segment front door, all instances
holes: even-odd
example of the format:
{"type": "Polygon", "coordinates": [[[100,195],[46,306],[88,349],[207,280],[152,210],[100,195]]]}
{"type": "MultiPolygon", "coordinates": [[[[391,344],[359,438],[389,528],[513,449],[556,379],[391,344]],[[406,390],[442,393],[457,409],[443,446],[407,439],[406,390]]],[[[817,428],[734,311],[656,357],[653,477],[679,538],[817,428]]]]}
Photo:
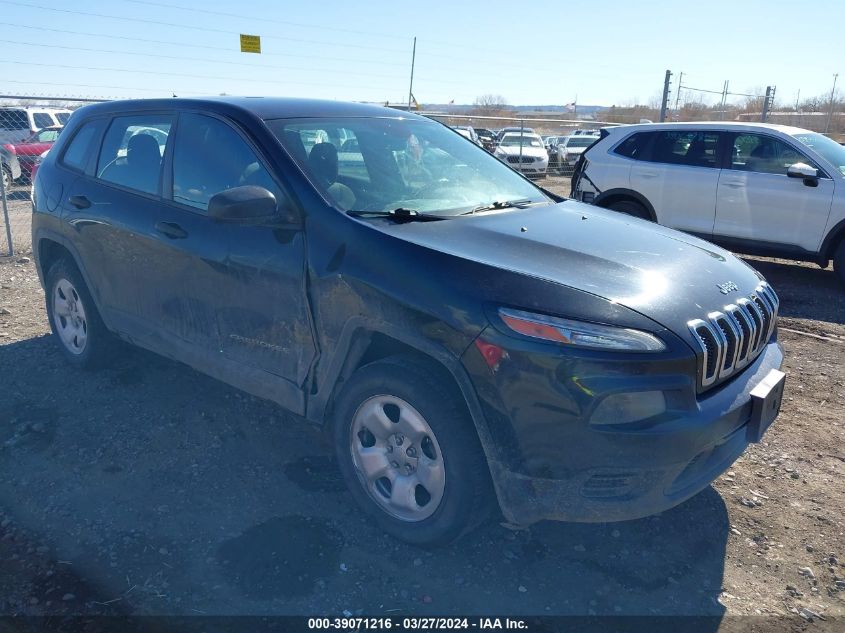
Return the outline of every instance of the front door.
{"type": "Polygon", "coordinates": [[[801,162],[817,168],[816,164],[798,149],[785,141],[766,134],[742,133],[733,136],[731,165],[729,170],[724,170],[718,189],[714,236],[735,238],[806,251],[816,252],[820,245],[831,208],[835,182],[825,174],[816,181],[805,183],[802,179],[790,178],[785,174],[790,165],[801,162]]]}
{"type": "MultiPolygon", "coordinates": [[[[227,362],[240,364],[245,371],[258,370],[277,376],[300,388],[315,355],[315,346],[311,331],[305,283],[305,239],[301,227],[250,225],[216,222],[206,216],[208,202],[215,193],[234,187],[248,185],[265,187],[281,199],[285,196],[281,185],[271,175],[255,144],[233,124],[220,118],[184,112],[179,119],[175,138],[172,171],[172,206],[202,219],[205,224],[206,243],[212,245],[198,261],[194,295],[203,297],[207,303],[191,313],[208,316],[214,328],[214,346],[227,362]]],[[[162,215],[161,221],[170,221],[170,217],[162,215]]]]}

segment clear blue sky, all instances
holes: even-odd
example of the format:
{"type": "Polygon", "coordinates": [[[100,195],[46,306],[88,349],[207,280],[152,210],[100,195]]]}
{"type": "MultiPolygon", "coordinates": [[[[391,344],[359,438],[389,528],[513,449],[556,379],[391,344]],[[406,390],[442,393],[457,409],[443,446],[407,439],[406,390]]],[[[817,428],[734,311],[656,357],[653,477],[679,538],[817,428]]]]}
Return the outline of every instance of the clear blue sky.
{"type": "Polygon", "coordinates": [[[579,3],[547,0],[520,2],[489,0],[402,2],[391,0],[285,2],[266,0],[233,3],[205,0],[0,0],[0,93],[126,97],[167,95],[238,94],[304,96],[346,100],[399,101],[407,100],[412,40],[418,37],[414,93],[420,103],[471,103],[478,95],[497,92],[513,104],[566,104],[578,97],[578,104],[623,105],[648,102],[659,96],[665,69],[684,73],[684,85],[720,91],[728,79],[732,91],[749,92],[776,84],[778,101],[793,103],[799,90],[802,98],[829,92],[835,72],[843,71],[845,1],[820,0],[810,3],[750,0],[694,2],[593,0],[579,3]],[[262,55],[239,53],[239,32],[262,36],[262,55]]]}

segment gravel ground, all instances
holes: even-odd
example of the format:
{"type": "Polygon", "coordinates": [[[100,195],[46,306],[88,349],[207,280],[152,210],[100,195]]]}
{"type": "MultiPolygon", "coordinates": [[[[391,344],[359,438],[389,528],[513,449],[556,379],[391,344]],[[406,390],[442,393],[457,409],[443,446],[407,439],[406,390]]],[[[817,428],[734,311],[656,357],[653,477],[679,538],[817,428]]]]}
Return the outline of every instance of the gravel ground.
{"type": "Polygon", "coordinates": [[[613,524],[583,525],[546,522],[515,531],[494,520],[453,546],[431,552],[396,543],[360,514],[342,485],[326,438],[317,430],[271,404],[240,393],[186,367],[141,351],[127,349],[112,368],[93,373],[74,373],[63,361],[49,335],[42,294],[32,261],[19,257],[0,261],[0,614],[369,614],[587,614],[792,615],[796,620],[845,617],[845,433],[845,292],[828,269],[768,259],[749,259],[776,287],[782,299],[781,339],[786,351],[787,388],[782,413],[762,444],[751,446],[730,471],[702,493],[677,508],[649,519],[613,524]]]}

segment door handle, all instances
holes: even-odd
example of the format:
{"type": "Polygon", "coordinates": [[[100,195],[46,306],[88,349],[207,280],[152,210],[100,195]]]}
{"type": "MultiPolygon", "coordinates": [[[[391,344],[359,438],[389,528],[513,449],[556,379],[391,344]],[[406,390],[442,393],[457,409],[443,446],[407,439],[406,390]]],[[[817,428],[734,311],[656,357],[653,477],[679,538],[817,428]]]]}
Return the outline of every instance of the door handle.
{"type": "Polygon", "coordinates": [[[82,195],[69,196],[68,200],[69,204],[80,210],[88,208],[91,206],[91,202],[86,196],[82,195]]]}
{"type": "Polygon", "coordinates": [[[155,230],[172,239],[182,239],[188,236],[188,233],[181,227],[178,224],[170,222],[159,221],[154,226],[155,230]]]}
{"type": "Polygon", "coordinates": [[[745,187],[745,183],[741,181],[726,181],[722,183],[727,187],[736,188],[743,188],[745,187]]]}
{"type": "Polygon", "coordinates": [[[659,172],[638,172],[640,173],[633,174],[645,179],[650,179],[655,178],[659,176],[659,172]]]}

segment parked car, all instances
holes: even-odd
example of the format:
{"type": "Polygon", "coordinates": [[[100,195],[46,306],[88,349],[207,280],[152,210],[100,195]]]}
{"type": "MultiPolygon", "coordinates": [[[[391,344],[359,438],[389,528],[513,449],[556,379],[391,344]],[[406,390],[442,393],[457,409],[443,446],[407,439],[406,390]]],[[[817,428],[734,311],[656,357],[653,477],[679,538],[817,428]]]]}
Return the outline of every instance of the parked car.
{"type": "Polygon", "coordinates": [[[544,138],[544,145],[549,156],[548,171],[554,172],[558,172],[558,145],[561,139],[566,138],[561,136],[548,136],[544,138]]]}
{"type": "Polygon", "coordinates": [[[21,167],[17,156],[8,144],[0,146],[0,163],[2,163],[2,169],[0,169],[4,188],[7,192],[14,181],[21,177],[21,167]]]}
{"type": "Polygon", "coordinates": [[[509,133],[504,134],[494,150],[494,155],[514,169],[530,177],[546,177],[549,157],[540,137],[535,134],[509,133]]]}
{"type": "Polygon", "coordinates": [[[480,146],[481,142],[475,130],[472,126],[453,126],[453,129],[461,135],[476,144],[480,146]]]}
{"type": "Polygon", "coordinates": [[[604,130],[602,139],[589,150],[573,178],[573,197],[691,233],[738,252],[814,262],[825,268],[832,259],[838,276],[845,282],[845,148],[823,135],[799,128],[759,123],[704,122],[636,125],[604,130]]]}
{"type": "Polygon", "coordinates": [[[594,128],[586,128],[584,129],[578,129],[573,131],[570,135],[573,136],[580,136],[584,135],[589,136],[600,136],[600,129],[594,128]]]}
{"type": "Polygon", "coordinates": [[[497,143],[501,141],[505,134],[512,133],[517,133],[534,134],[534,129],[529,127],[511,126],[502,128],[498,131],[496,135],[496,139],[497,143]]]}
{"type": "Polygon", "coordinates": [[[35,107],[0,107],[0,144],[9,143],[15,144],[26,139],[45,127],[65,125],[72,111],[51,108],[35,107]]]}
{"type": "Polygon", "coordinates": [[[581,135],[572,135],[562,138],[556,145],[556,153],[557,157],[556,166],[559,173],[566,174],[572,173],[581,154],[594,143],[599,140],[599,136],[581,135]]]}
{"type": "Polygon", "coordinates": [[[40,160],[41,154],[50,149],[61,131],[62,126],[50,126],[42,129],[23,141],[13,145],[9,145],[17,156],[20,162],[22,173],[21,177],[27,180],[31,179],[31,171],[36,161],[40,160]]]}
{"type": "Polygon", "coordinates": [[[674,506],[706,487],[774,422],[783,389],[782,352],[777,340],[777,296],[759,274],[724,250],[688,235],[546,193],[484,151],[427,118],[382,107],[326,101],[229,98],[114,101],[87,106],[75,115],[40,165],[33,192],[33,256],[45,291],[48,320],[60,352],[74,371],[108,362],[116,337],[174,359],[257,396],[272,400],[331,432],[341,473],[354,500],[388,532],[411,543],[430,545],[450,541],[482,522],[497,502],[507,521],[523,525],[542,519],[602,522],[645,516],[674,506]],[[347,172],[338,160],[338,144],[357,139],[366,170],[347,172]],[[132,125],[166,133],[165,153],[152,133],[125,134],[132,125]]]}
{"type": "Polygon", "coordinates": [[[478,135],[482,145],[485,149],[492,152],[494,148],[496,137],[494,133],[491,130],[483,128],[475,128],[475,130],[478,135]]]}

